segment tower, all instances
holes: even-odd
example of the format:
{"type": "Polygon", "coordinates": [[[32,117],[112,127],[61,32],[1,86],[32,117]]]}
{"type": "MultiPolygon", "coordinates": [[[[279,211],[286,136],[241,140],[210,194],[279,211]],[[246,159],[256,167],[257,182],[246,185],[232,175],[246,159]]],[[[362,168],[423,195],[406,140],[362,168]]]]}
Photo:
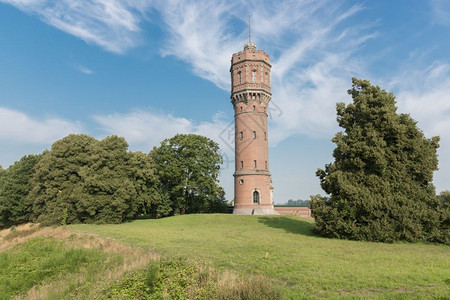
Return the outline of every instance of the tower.
{"type": "Polygon", "coordinates": [[[257,50],[255,44],[251,42],[249,30],[249,41],[244,47],[243,51],[233,54],[230,68],[232,88],[231,99],[234,108],[235,128],[235,161],[234,184],[234,214],[277,214],[273,208],[271,175],[269,171],[268,142],[268,107],[271,99],[270,76],[271,65],[269,55],[261,50],[257,50]]]}

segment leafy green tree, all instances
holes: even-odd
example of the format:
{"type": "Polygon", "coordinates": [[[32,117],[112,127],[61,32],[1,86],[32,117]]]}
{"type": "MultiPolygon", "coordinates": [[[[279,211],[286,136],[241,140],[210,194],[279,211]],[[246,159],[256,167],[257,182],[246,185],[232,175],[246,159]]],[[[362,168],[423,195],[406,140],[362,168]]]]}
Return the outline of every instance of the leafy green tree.
{"type": "Polygon", "coordinates": [[[352,104],[337,103],[337,122],[345,130],[336,134],[332,141],[337,145],[333,153],[335,161],[318,170],[316,174],[320,179],[321,187],[330,197],[313,196],[311,204],[312,214],[315,219],[315,227],[318,232],[326,236],[349,239],[392,242],[398,240],[432,242],[449,242],[449,231],[444,225],[445,213],[441,204],[435,195],[435,189],[432,183],[433,171],[437,170],[438,161],[436,151],[440,137],[425,138],[423,133],[418,128],[415,121],[408,114],[397,114],[395,98],[393,94],[371,85],[369,81],[353,78],[353,88],[347,92],[354,98],[352,104]]]}
{"type": "Polygon", "coordinates": [[[170,214],[171,210],[169,195],[161,189],[161,183],[156,170],[156,165],[152,157],[141,152],[133,152],[130,161],[130,176],[135,186],[137,193],[137,197],[135,203],[137,207],[137,215],[144,216],[149,216],[154,218],[158,218],[166,216],[170,214]]]}
{"type": "Polygon", "coordinates": [[[445,190],[440,193],[438,197],[439,201],[440,201],[443,208],[445,218],[443,224],[444,228],[450,228],[450,192],[449,190],[445,190]]]}
{"type": "Polygon", "coordinates": [[[6,170],[0,170],[0,228],[17,224],[29,221],[29,206],[26,200],[31,187],[30,184],[30,179],[34,172],[34,168],[41,158],[43,154],[38,155],[28,155],[24,156],[18,161],[17,161],[6,170]]]}
{"type": "Polygon", "coordinates": [[[218,178],[222,156],[218,153],[219,147],[217,143],[203,136],[192,134],[178,134],[173,137],[162,141],[160,147],[152,149],[151,155],[156,163],[158,172],[161,182],[162,189],[167,192],[170,198],[170,214],[200,213],[207,212],[214,212],[222,210],[225,205],[224,194],[224,189],[218,185],[218,178]]]}
{"type": "Polygon", "coordinates": [[[51,149],[41,160],[36,167],[36,171],[32,179],[32,188],[28,197],[32,210],[31,216],[33,221],[40,222],[44,224],[57,224],[61,222],[64,215],[68,224],[81,222],[86,213],[85,211],[78,211],[79,207],[76,205],[86,196],[83,191],[84,177],[83,171],[93,162],[93,148],[98,142],[95,138],[82,134],[78,135],[72,134],[64,138],[57,141],[52,145],[51,149]]]}
{"type": "Polygon", "coordinates": [[[92,143],[91,154],[91,162],[79,170],[82,178],[82,193],[85,195],[79,199],[76,204],[77,210],[79,214],[79,221],[88,222],[120,223],[127,219],[133,218],[137,211],[137,206],[134,201],[137,197],[137,193],[134,185],[129,175],[130,160],[132,156],[128,151],[128,145],[124,138],[114,136],[110,136],[99,142],[92,143]]]}
{"type": "Polygon", "coordinates": [[[70,135],[52,144],[51,150],[38,164],[32,182],[33,187],[28,197],[32,207],[32,219],[45,224],[96,223],[119,223],[143,214],[151,214],[151,209],[162,197],[159,188],[159,183],[153,162],[149,156],[141,153],[133,153],[128,151],[128,145],[124,138],[113,136],[107,137],[101,141],[86,135],[70,135]]]}

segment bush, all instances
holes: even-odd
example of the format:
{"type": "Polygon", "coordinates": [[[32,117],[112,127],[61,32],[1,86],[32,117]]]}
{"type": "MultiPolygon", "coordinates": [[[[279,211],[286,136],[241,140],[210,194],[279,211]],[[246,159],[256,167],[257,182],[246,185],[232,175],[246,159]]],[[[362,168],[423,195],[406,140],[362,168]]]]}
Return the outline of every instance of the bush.
{"type": "Polygon", "coordinates": [[[282,299],[280,289],[275,288],[267,279],[260,276],[251,277],[246,280],[239,279],[237,276],[229,276],[230,281],[225,285],[221,284],[221,276],[211,268],[197,262],[187,262],[181,258],[174,259],[165,259],[158,262],[151,262],[145,269],[131,273],[127,275],[119,281],[111,285],[105,292],[107,297],[115,299],[180,299],[206,299],[210,300],[217,299],[229,300],[238,299],[260,300],[269,299],[282,299]]]}

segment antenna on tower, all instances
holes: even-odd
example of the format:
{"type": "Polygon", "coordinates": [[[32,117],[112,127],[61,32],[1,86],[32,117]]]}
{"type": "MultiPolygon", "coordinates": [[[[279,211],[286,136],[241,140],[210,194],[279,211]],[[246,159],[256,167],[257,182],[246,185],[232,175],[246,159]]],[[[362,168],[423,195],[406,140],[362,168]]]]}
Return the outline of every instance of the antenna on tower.
{"type": "Polygon", "coordinates": [[[245,44],[244,49],[249,49],[254,50],[256,49],[256,45],[255,44],[251,42],[251,30],[250,13],[248,16],[248,43],[245,44]]]}
{"type": "Polygon", "coordinates": [[[251,26],[250,17],[250,13],[248,16],[248,21],[249,35],[249,44],[251,44],[251,26]]]}

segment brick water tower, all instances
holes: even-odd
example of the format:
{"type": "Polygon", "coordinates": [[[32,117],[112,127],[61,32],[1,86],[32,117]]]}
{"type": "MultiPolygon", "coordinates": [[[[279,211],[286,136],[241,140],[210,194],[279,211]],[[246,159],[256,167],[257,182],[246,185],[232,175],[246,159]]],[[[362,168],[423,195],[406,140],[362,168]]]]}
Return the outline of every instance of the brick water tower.
{"type": "Polygon", "coordinates": [[[261,50],[257,50],[255,44],[251,42],[249,33],[249,41],[244,47],[243,51],[233,54],[230,69],[232,86],[231,99],[234,108],[235,128],[235,161],[234,184],[234,214],[253,214],[258,215],[265,214],[277,214],[274,210],[272,193],[273,189],[269,167],[268,144],[268,107],[271,99],[270,76],[271,67],[269,55],[261,50]]]}

